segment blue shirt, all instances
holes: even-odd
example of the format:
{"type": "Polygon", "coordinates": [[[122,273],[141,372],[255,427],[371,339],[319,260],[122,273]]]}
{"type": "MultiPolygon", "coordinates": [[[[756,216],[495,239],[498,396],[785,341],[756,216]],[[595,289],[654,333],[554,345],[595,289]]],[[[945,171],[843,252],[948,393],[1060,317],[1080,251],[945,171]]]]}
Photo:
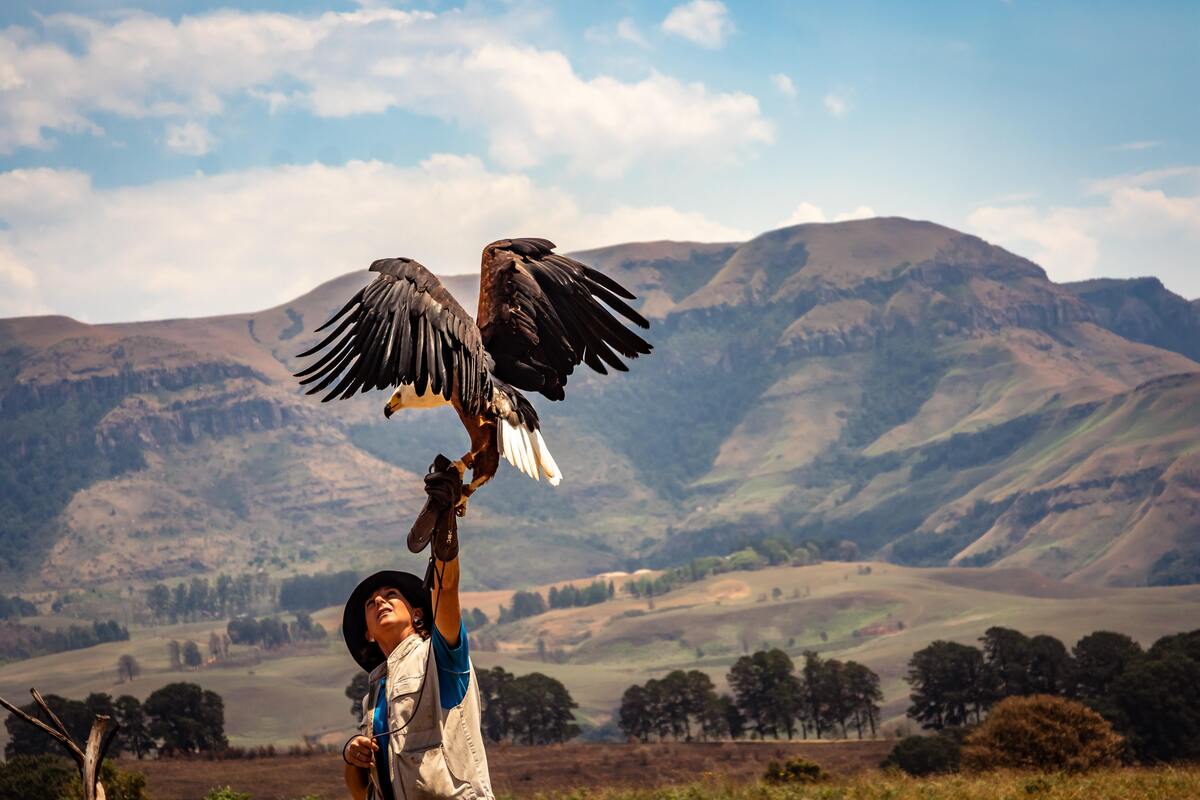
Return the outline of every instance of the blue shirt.
{"type": "Polygon", "coordinates": [[[452,709],[461,703],[469,687],[470,672],[469,647],[465,624],[460,621],[458,644],[451,648],[435,625],[433,629],[431,639],[438,676],[440,701],[441,707],[446,710],[452,709]]]}

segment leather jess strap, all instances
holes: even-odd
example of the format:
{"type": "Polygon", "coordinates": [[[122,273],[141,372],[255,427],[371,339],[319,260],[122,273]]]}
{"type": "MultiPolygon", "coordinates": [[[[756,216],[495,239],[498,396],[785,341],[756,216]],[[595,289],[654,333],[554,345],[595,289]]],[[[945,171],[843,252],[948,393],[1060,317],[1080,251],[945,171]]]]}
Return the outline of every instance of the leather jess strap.
{"type": "Polygon", "coordinates": [[[427,501],[417,517],[408,535],[408,546],[411,552],[419,553],[432,541],[432,556],[445,563],[457,557],[458,551],[456,505],[462,496],[463,482],[463,472],[458,464],[439,454],[431,465],[424,479],[427,501]]]}

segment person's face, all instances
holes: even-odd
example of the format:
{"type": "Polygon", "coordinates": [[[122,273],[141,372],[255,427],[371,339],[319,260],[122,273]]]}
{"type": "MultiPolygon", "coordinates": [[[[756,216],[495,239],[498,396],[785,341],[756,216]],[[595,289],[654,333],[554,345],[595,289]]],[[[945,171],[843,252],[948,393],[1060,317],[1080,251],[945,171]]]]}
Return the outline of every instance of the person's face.
{"type": "Polygon", "coordinates": [[[384,643],[395,641],[413,627],[413,609],[407,602],[400,591],[393,587],[386,586],[376,589],[366,601],[364,609],[367,631],[369,640],[384,643]]]}

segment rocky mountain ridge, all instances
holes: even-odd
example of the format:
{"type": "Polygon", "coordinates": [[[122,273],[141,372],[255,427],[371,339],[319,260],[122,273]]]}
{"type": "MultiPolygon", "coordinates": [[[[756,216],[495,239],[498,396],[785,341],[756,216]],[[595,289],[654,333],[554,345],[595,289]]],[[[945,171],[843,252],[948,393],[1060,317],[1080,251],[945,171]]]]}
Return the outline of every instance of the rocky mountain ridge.
{"type": "MultiPolygon", "coordinates": [[[[1149,281],[1054,285],[1037,265],[978,239],[932,223],[880,219],[785,228],[742,244],[648,243],[615,246],[576,254],[636,291],[657,351],[623,376],[574,373],[565,403],[538,402],[547,438],[568,478],[557,491],[504,471],[474,502],[465,526],[474,549],[470,582],[495,586],[726,551],[756,537],[845,538],[903,563],[1023,566],[1068,579],[1127,584],[1179,579],[1200,547],[1185,534],[1200,521],[1197,456],[1200,364],[1191,359],[1196,307],[1149,281]]],[[[60,317],[0,320],[0,505],[0,551],[12,573],[33,584],[139,580],[225,569],[313,570],[367,566],[374,548],[394,542],[420,502],[418,476],[436,451],[456,456],[467,443],[454,415],[423,411],[384,422],[381,395],[322,405],[301,394],[290,376],[315,327],[371,277],[365,271],[343,276],[273,310],[218,318],[90,326],[60,317]],[[33,495],[24,488],[33,476],[46,491],[33,495]]],[[[476,275],[443,279],[465,308],[475,305],[476,275]]]]}

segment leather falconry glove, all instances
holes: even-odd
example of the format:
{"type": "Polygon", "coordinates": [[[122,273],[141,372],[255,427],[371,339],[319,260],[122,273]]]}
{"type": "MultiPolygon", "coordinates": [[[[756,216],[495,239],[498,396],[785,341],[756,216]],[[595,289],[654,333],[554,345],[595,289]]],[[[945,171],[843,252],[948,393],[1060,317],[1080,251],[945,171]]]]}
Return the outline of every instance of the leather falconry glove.
{"type": "Polygon", "coordinates": [[[457,464],[439,453],[431,465],[424,479],[427,501],[416,519],[408,536],[408,546],[411,552],[419,554],[432,539],[432,552],[435,558],[444,562],[454,560],[458,553],[456,505],[461,497],[463,473],[457,464]]]}

